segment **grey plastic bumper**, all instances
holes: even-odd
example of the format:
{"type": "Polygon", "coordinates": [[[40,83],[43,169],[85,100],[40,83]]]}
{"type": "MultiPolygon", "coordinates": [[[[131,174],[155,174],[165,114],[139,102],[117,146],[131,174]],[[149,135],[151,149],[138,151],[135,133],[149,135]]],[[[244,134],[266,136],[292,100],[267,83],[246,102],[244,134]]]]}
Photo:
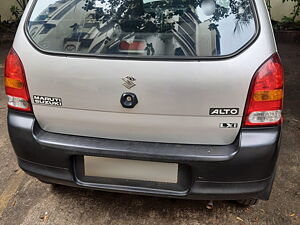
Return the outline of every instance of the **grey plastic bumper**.
{"type": "Polygon", "coordinates": [[[45,182],[103,190],[126,192],[183,198],[200,199],[234,199],[251,198],[268,199],[271,190],[278,153],[281,127],[242,129],[234,144],[223,146],[187,145],[111,140],[107,139],[84,137],[50,133],[41,129],[32,114],[9,110],[8,115],[8,125],[10,137],[21,169],[45,182]],[[179,182],[175,185],[160,184],[140,181],[125,181],[113,179],[86,180],[80,174],[81,160],[84,155],[111,157],[129,159],[146,160],[166,162],[175,162],[180,165],[179,182]]]}

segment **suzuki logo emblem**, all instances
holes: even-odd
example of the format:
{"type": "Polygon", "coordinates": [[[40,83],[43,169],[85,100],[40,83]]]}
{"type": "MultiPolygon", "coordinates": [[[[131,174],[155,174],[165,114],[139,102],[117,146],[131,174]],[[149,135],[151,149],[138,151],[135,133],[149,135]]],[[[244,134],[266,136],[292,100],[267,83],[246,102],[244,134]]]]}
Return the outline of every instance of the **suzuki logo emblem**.
{"type": "Polygon", "coordinates": [[[136,84],[133,82],[137,80],[133,77],[131,76],[127,76],[121,79],[124,81],[123,86],[124,86],[128,89],[130,89],[136,85],[136,84]]]}

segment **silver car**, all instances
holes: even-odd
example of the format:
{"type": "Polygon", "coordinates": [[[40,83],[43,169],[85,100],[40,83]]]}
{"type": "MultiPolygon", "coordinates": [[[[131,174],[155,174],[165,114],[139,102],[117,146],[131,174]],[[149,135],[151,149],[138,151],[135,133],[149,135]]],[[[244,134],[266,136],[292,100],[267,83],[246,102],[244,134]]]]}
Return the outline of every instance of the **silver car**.
{"type": "Polygon", "coordinates": [[[20,167],[29,174],[45,182],[101,190],[191,199],[209,199],[236,200],[245,205],[253,204],[259,199],[268,200],[271,191],[279,148],[282,118],[283,84],[283,70],[277,51],[267,9],[263,0],[64,0],[30,0],[20,24],[12,47],[7,58],[5,70],[5,86],[8,99],[8,124],[10,136],[20,167]]]}

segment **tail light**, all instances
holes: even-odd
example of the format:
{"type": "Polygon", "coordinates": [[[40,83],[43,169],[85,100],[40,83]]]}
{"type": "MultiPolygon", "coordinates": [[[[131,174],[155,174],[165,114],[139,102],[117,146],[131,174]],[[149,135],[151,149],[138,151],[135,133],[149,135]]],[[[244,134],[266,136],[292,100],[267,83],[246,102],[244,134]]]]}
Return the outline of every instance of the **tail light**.
{"type": "Polygon", "coordinates": [[[6,94],[8,98],[8,107],[11,108],[23,111],[32,111],[31,103],[30,102],[30,98],[27,86],[24,70],[22,63],[16,52],[12,49],[11,49],[7,57],[5,64],[4,82],[5,86],[6,94]]]}
{"type": "Polygon", "coordinates": [[[268,126],[280,124],[282,123],[282,118],[281,111],[282,113],[283,96],[283,86],[284,82],[282,65],[278,54],[274,54],[264,63],[256,73],[253,78],[248,96],[247,103],[245,110],[244,117],[244,126],[268,126]]]}

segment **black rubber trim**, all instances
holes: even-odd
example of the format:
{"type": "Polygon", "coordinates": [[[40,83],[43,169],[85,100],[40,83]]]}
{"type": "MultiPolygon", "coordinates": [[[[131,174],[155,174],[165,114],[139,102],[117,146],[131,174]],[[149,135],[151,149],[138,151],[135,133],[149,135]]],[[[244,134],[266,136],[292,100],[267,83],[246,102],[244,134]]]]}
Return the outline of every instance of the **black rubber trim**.
{"type": "Polygon", "coordinates": [[[30,8],[25,21],[23,29],[26,36],[32,46],[41,53],[48,55],[60,56],[65,57],[72,57],[76,58],[80,57],[97,58],[116,60],[127,60],[150,61],[202,61],[221,60],[233,58],[241,53],[251,46],[259,36],[261,29],[260,24],[260,20],[257,13],[257,8],[254,0],[249,0],[251,5],[255,20],[256,31],[252,38],[243,46],[237,51],[227,55],[221,56],[199,57],[167,57],[169,58],[163,57],[143,57],[127,56],[105,55],[99,55],[81,54],[63,53],[61,52],[47,51],[41,48],[35,43],[31,37],[28,32],[27,26],[31,16],[33,10],[38,0],[34,0],[34,1],[30,8]]]}
{"type": "Polygon", "coordinates": [[[23,159],[41,164],[57,167],[72,169],[71,157],[86,155],[117,158],[179,163],[189,165],[195,177],[200,180],[219,181],[225,182],[257,180],[264,179],[272,174],[278,156],[281,127],[252,128],[242,129],[233,144],[222,146],[202,145],[173,144],[130,141],[126,141],[59,134],[44,131],[39,126],[32,114],[9,109],[8,114],[8,125],[10,137],[17,156],[23,159]]]}
{"type": "Polygon", "coordinates": [[[73,177],[71,171],[67,172],[66,170],[41,165],[18,158],[19,166],[28,174],[37,178],[43,182],[48,183],[65,185],[80,188],[105,191],[137,194],[161,197],[167,197],[184,199],[205,200],[235,200],[251,198],[266,200],[269,199],[274,178],[274,174],[270,177],[266,179],[248,182],[194,182],[190,189],[180,191],[168,190],[156,188],[138,187],[114,184],[99,184],[83,182],[73,177]]]}
{"type": "Polygon", "coordinates": [[[127,141],[103,139],[50,133],[41,129],[32,113],[27,113],[8,109],[8,130],[14,150],[18,158],[20,167],[28,173],[46,182],[64,184],[72,186],[115,191],[198,199],[215,199],[238,199],[242,197],[253,197],[267,199],[270,194],[279,150],[281,127],[252,128],[242,129],[233,144],[224,146],[194,145],[189,145],[127,141]],[[108,157],[114,157],[122,159],[137,159],[148,161],[157,161],[179,163],[181,177],[177,185],[171,185],[130,181],[94,179],[89,179],[81,176],[79,171],[80,165],[75,159],[85,155],[108,157]]]}
{"type": "Polygon", "coordinates": [[[199,161],[225,161],[231,159],[238,151],[239,140],[237,139],[232,145],[219,146],[178,144],[158,143],[151,142],[129,141],[106,139],[101,138],[83,137],[46,132],[41,129],[37,123],[34,123],[33,130],[33,135],[37,143],[46,147],[71,151],[75,153],[75,149],[80,149],[81,154],[90,155],[94,155],[92,152],[101,150],[101,155],[109,157],[119,157],[121,156],[125,158],[136,159],[144,159],[164,161],[196,162],[199,161]]]}
{"type": "Polygon", "coordinates": [[[179,193],[187,193],[193,179],[191,175],[190,166],[183,164],[178,164],[178,175],[177,179],[178,179],[177,183],[154,182],[150,181],[133,180],[112,178],[97,177],[85,176],[84,173],[84,156],[75,156],[73,163],[74,167],[73,169],[74,173],[74,177],[77,183],[84,185],[90,186],[92,185],[100,188],[108,185],[115,186],[138,187],[153,189],[168,190],[168,191],[172,190],[179,193]]]}

